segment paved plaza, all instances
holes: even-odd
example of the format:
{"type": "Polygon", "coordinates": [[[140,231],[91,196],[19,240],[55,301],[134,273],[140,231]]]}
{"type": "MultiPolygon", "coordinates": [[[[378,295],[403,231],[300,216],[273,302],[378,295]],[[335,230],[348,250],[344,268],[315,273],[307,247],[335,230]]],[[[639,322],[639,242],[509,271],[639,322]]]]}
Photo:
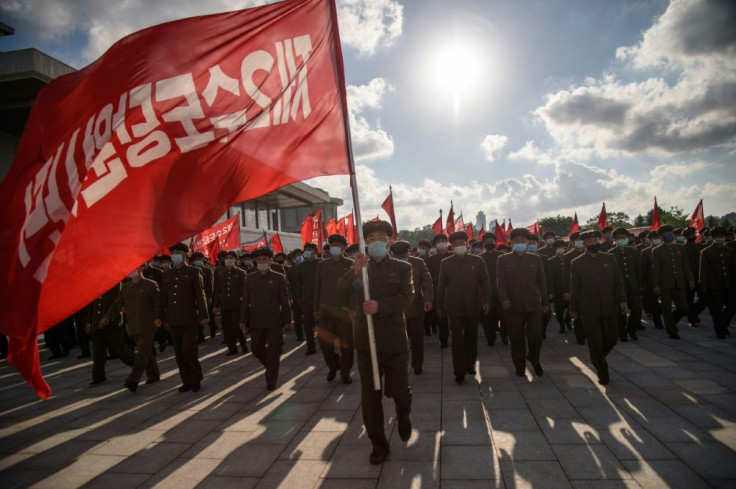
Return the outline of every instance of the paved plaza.
{"type": "Polygon", "coordinates": [[[297,343],[292,332],[287,332],[277,391],[266,392],[262,367],[252,355],[227,357],[219,335],[199,347],[205,376],[200,393],[178,393],[180,383],[171,347],[158,356],[163,381],[141,386],[134,395],[121,386],[129,368],[117,360],[108,361],[106,384],[90,388],[91,361],[76,359],[76,349],[66,358],[51,361],[45,348],[41,352],[43,371],[55,394],[41,403],[7,362],[0,363],[0,487],[99,488],[107,489],[148,487],[197,488],[450,488],[526,487],[563,488],[736,487],[736,334],[727,340],[716,340],[707,313],[700,328],[689,328],[681,322],[681,341],[675,341],[649,323],[638,342],[619,343],[610,355],[611,385],[600,387],[591,368],[586,346],[577,345],[571,332],[559,334],[553,320],[542,350],[543,377],[516,378],[508,346],[486,347],[481,328],[478,374],[459,386],[454,383],[450,349],[439,349],[436,336],[426,338],[424,375],[409,377],[414,391],[412,419],[415,431],[407,444],[400,441],[395,425],[393,402],[384,399],[392,452],[381,467],[368,464],[371,445],[363,430],[357,367],[352,385],[326,381],[327,369],[320,354],[305,356],[305,343],[297,343]]]}

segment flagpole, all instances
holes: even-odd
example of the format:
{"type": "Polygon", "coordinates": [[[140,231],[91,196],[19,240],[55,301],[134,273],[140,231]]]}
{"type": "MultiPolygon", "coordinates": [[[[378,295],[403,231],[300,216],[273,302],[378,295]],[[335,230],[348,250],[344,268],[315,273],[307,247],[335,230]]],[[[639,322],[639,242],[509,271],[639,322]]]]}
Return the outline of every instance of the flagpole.
{"type": "MultiPolygon", "coordinates": [[[[344,126],[346,141],[346,148],[348,159],[350,183],[353,201],[356,225],[362,226],[357,183],[351,137],[344,70],[338,26],[337,11],[335,0],[330,0],[330,7],[331,23],[334,30],[335,48],[338,65],[338,73],[344,126]]],[[[375,391],[381,391],[380,375],[378,366],[373,318],[372,314],[366,314],[367,331],[375,391]]],[[[367,266],[361,269],[364,298],[364,301],[371,301],[367,266]]],[[[357,230],[360,253],[366,255],[365,239],[361,230],[357,230]]]]}

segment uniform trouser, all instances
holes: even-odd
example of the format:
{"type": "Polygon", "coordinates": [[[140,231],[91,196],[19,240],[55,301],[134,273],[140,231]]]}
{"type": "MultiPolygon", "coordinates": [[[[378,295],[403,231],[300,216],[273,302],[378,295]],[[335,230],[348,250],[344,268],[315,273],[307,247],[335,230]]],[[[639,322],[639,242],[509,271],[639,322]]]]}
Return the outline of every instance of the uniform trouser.
{"type": "Polygon", "coordinates": [[[304,339],[303,321],[302,316],[303,312],[301,306],[296,304],[297,303],[292,303],[292,314],[294,326],[294,330],[298,341],[303,341],[304,339]]]}
{"type": "Polygon", "coordinates": [[[715,332],[718,335],[724,335],[728,332],[728,328],[731,320],[736,312],[736,289],[726,289],[722,290],[708,290],[708,305],[713,321],[715,332]]]}
{"type": "Polygon", "coordinates": [[[238,309],[221,310],[221,318],[223,330],[223,336],[229,352],[237,352],[237,344],[239,343],[244,354],[248,351],[246,340],[244,333],[239,327],[240,315],[240,310],[238,309]]]}
{"type": "Polygon", "coordinates": [[[424,315],[421,317],[406,318],[407,330],[407,334],[410,340],[411,350],[411,364],[412,368],[417,368],[421,369],[423,365],[424,353],[424,340],[425,326],[423,321],[424,319],[424,315]]]}
{"type": "Polygon", "coordinates": [[[661,289],[661,304],[665,327],[668,334],[678,334],[678,329],[677,324],[680,319],[688,314],[687,303],[684,289],[661,289]],[[676,306],[674,311],[671,309],[673,304],[676,306]]]}
{"type": "Polygon", "coordinates": [[[202,370],[198,358],[198,328],[196,324],[191,324],[187,325],[171,325],[170,329],[173,337],[176,360],[182,382],[186,386],[191,386],[200,382],[203,378],[202,370]]]}
{"type": "Polygon", "coordinates": [[[432,334],[433,313],[433,309],[429,311],[425,311],[422,319],[421,319],[423,323],[424,333],[428,336],[432,334]]]}
{"type": "Polygon", "coordinates": [[[143,334],[135,334],[131,336],[135,344],[135,350],[133,368],[126,381],[137,385],[145,370],[148,379],[158,379],[160,375],[159,369],[153,351],[153,341],[155,328],[143,334]]]}
{"type": "MultiPolygon", "coordinates": [[[[382,392],[374,390],[374,384],[370,352],[357,350],[357,362],[361,380],[361,400],[363,420],[366,431],[373,445],[373,453],[386,455],[389,451],[389,443],[384,430],[384,416],[382,402],[382,392]]],[[[392,353],[377,352],[379,374],[383,379],[383,393],[389,398],[393,398],[395,404],[397,419],[402,420],[408,420],[411,409],[412,393],[408,379],[408,352],[392,353]]]]}
{"type": "Polygon", "coordinates": [[[464,375],[475,370],[475,364],[477,357],[477,347],[478,325],[479,319],[477,314],[470,316],[449,316],[448,319],[452,340],[451,350],[452,350],[453,367],[455,375],[464,375]]]}
{"type": "Polygon", "coordinates": [[[630,336],[635,334],[638,327],[641,323],[642,312],[641,293],[637,290],[629,289],[627,286],[627,305],[630,311],[628,319],[626,313],[619,314],[618,321],[619,336],[625,339],[627,332],[630,336]]]}
{"type": "Polygon", "coordinates": [[[542,312],[541,315],[541,326],[542,334],[543,338],[546,338],[546,330],[551,319],[552,315],[552,311],[548,308],[547,312],[542,312]]]}
{"type": "Polygon", "coordinates": [[[686,297],[688,305],[688,321],[692,324],[699,324],[699,314],[706,308],[707,304],[702,294],[698,285],[694,290],[686,289],[686,297]],[[695,299],[696,291],[698,297],[697,302],[695,299]]]}
{"type": "Polygon", "coordinates": [[[441,316],[436,313],[436,309],[432,308],[435,313],[436,327],[437,327],[439,339],[441,345],[446,346],[450,336],[450,332],[448,320],[448,317],[446,313],[441,316]]]}
{"type": "Polygon", "coordinates": [[[488,314],[482,313],[482,322],[484,331],[488,344],[491,345],[495,344],[497,330],[500,330],[500,335],[502,339],[507,337],[507,331],[504,317],[501,312],[502,311],[498,297],[492,297],[490,301],[490,310],[488,314]]]}
{"type": "Polygon", "coordinates": [[[569,301],[563,298],[562,294],[555,294],[554,302],[555,316],[562,332],[564,330],[565,326],[570,324],[570,319],[568,314],[569,306],[569,301]]]}
{"type": "Polygon", "coordinates": [[[540,364],[540,355],[542,342],[541,319],[541,307],[539,311],[529,312],[515,312],[505,311],[506,324],[510,340],[512,359],[515,367],[517,371],[525,370],[525,363],[528,359],[533,366],[540,364]]]}
{"type": "Polygon", "coordinates": [[[316,345],[314,336],[315,330],[315,321],[313,304],[302,304],[302,310],[303,326],[305,338],[307,345],[307,351],[312,352],[316,351],[316,345]]]}
{"type": "Polygon", "coordinates": [[[107,350],[110,349],[111,353],[127,365],[133,367],[135,354],[125,345],[122,327],[109,325],[106,328],[100,328],[94,327],[92,331],[93,353],[93,361],[92,382],[98,382],[106,379],[105,371],[105,367],[107,360],[107,350]]]}
{"type": "Polygon", "coordinates": [[[609,378],[608,365],[605,358],[613,348],[617,342],[619,337],[619,332],[616,315],[608,316],[587,316],[584,318],[589,350],[591,361],[597,371],[599,377],[604,378],[609,378]]]}
{"type": "Polygon", "coordinates": [[[283,339],[281,327],[272,327],[270,328],[251,328],[251,343],[253,355],[257,358],[266,369],[265,374],[267,385],[275,385],[277,381],[278,377],[280,358],[282,351],[283,339]]]}
{"type": "Polygon", "coordinates": [[[643,301],[643,309],[647,311],[652,315],[652,319],[655,327],[660,328],[662,327],[662,308],[658,297],[654,293],[651,287],[647,287],[642,295],[643,301]]]}
{"type": "Polygon", "coordinates": [[[580,344],[586,340],[586,330],[584,325],[584,321],[580,314],[574,321],[574,334],[577,340],[580,344]]]}
{"type": "Polygon", "coordinates": [[[8,340],[6,336],[4,334],[0,334],[0,356],[4,357],[7,356],[8,352],[8,340]]]}
{"type": "Polygon", "coordinates": [[[317,333],[320,347],[326,364],[331,371],[340,371],[342,377],[349,376],[354,363],[352,322],[348,319],[324,317],[320,317],[317,333]],[[340,350],[340,354],[335,353],[335,341],[337,341],[340,350]]]}
{"type": "Polygon", "coordinates": [[[70,347],[71,346],[66,338],[66,325],[60,323],[44,332],[44,337],[45,343],[54,356],[66,356],[70,347]]]}
{"type": "Polygon", "coordinates": [[[77,340],[80,347],[80,351],[82,355],[89,356],[91,355],[90,342],[90,335],[86,334],[83,314],[79,313],[74,316],[75,327],[77,340]]]}

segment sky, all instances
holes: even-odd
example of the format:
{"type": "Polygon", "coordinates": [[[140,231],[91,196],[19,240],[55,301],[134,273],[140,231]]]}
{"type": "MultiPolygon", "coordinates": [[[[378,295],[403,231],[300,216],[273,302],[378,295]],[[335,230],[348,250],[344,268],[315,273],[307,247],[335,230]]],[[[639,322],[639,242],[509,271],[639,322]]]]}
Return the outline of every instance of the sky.
{"type": "MultiPolygon", "coordinates": [[[[690,215],[702,197],[706,215],[720,216],[736,210],[736,1],[722,0],[337,0],[361,212],[365,218],[386,214],[379,208],[392,185],[398,228],[413,229],[435,222],[441,208],[446,216],[452,200],[457,217],[462,211],[465,223],[474,222],[479,210],[491,219],[511,219],[515,227],[526,226],[543,217],[577,213],[582,223],[597,215],[604,201],[609,212],[627,212],[632,218],[651,210],[655,195],[661,207],[678,206],[690,215]]],[[[169,20],[272,3],[252,0],[75,0],[0,0],[0,20],[16,29],[14,36],[0,37],[0,52],[33,47],[79,69],[102,55],[115,42],[133,31],[169,20]]],[[[307,181],[346,201],[340,214],[349,213],[353,204],[347,176],[329,176],[307,181]]]]}

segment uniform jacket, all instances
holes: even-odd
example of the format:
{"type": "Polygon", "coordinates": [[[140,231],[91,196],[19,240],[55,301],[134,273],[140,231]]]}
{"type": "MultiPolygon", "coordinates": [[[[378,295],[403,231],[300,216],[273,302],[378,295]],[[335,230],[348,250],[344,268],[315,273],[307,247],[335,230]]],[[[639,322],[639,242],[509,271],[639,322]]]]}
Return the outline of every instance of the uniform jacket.
{"type": "Polygon", "coordinates": [[[642,285],[641,274],[640,253],[636,251],[633,247],[627,246],[622,248],[617,246],[611,253],[615,258],[621,272],[627,292],[640,293],[642,285]]]}
{"type": "Polygon", "coordinates": [[[684,289],[689,287],[689,282],[694,280],[689,262],[684,248],[681,244],[662,244],[653,249],[652,254],[652,283],[654,287],[658,286],[662,289],[684,289]]]}
{"type": "Polygon", "coordinates": [[[692,242],[688,242],[683,245],[685,249],[691,268],[692,274],[697,285],[700,279],[699,278],[700,255],[704,248],[705,248],[702,243],[692,242]]]}
{"type": "Polygon", "coordinates": [[[453,255],[452,253],[446,252],[441,254],[437,253],[427,258],[427,267],[430,273],[431,278],[433,283],[433,290],[435,301],[438,298],[437,291],[439,280],[441,261],[453,255]]]}
{"type": "Polygon", "coordinates": [[[497,261],[499,256],[503,255],[503,253],[496,249],[490,250],[491,251],[486,250],[479,256],[485,261],[486,268],[490,283],[492,303],[493,301],[498,298],[497,279],[497,261]]]}
{"type": "Polygon", "coordinates": [[[241,268],[234,265],[232,269],[223,268],[217,275],[215,279],[215,285],[213,299],[213,307],[231,311],[234,310],[240,310],[246,278],[246,272],[241,268]]]}
{"type": "Polygon", "coordinates": [[[437,309],[443,311],[449,316],[477,316],[481,308],[481,297],[483,304],[490,304],[491,290],[485,262],[479,256],[467,254],[462,257],[454,254],[441,262],[437,300],[437,309]]]}
{"type": "Polygon", "coordinates": [[[116,311],[111,311],[112,307],[119,295],[121,287],[120,283],[110,289],[87,306],[87,311],[85,324],[90,324],[93,329],[97,328],[100,319],[107,318],[109,322],[108,327],[121,327],[122,315],[118,307],[116,311]]]}
{"type": "Polygon", "coordinates": [[[142,277],[136,282],[132,280],[123,283],[117,298],[106,315],[107,320],[112,321],[120,315],[121,310],[124,311],[127,321],[127,329],[130,335],[137,335],[152,334],[155,330],[154,320],[161,317],[160,309],[160,293],[158,284],[152,280],[142,277]]]}
{"type": "Polygon", "coordinates": [[[143,269],[143,277],[153,280],[160,286],[163,274],[163,270],[157,267],[151,266],[143,269]]]}
{"type": "Polygon", "coordinates": [[[412,280],[414,288],[414,296],[411,304],[406,308],[405,313],[406,318],[422,318],[424,315],[424,302],[433,300],[433,284],[431,276],[424,260],[413,257],[408,257],[409,263],[412,267],[412,280]]]}
{"type": "Polygon", "coordinates": [[[214,280],[215,278],[213,269],[207,266],[200,267],[202,268],[196,267],[200,272],[202,276],[203,282],[203,290],[208,303],[212,301],[213,294],[214,290],[214,280]]]}
{"type": "Polygon", "coordinates": [[[549,305],[546,276],[542,260],[536,254],[511,252],[498,257],[497,272],[497,280],[500,302],[511,301],[511,312],[540,312],[541,308],[549,305]]]}
{"type": "Polygon", "coordinates": [[[587,252],[571,261],[571,270],[570,311],[579,313],[583,318],[588,317],[614,316],[620,314],[620,304],[626,302],[626,293],[623,278],[615,258],[611,254],[599,252],[594,256],[587,252]]]}
{"type": "Polygon", "coordinates": [[[170,325],[185,325],[196,324],[201,320],[209,318],[206,299],[203,288],[202,276],[198,268],[184,264],[181,268],[173,267],[164,271],[161,288],[161,304],[160,311],[170,325]]]}
{"type": "Polygon", "coordinates": [[[293,278],[294,286],[292,292],[294,301],[300,304],[313,304],[314,302],[317,271],[319,260],[308,260],[300,263],[293,267],[293,278]]]}
{"type": "Polygon", "coordinates": [[[340,255],[337,259],[331,257],[317,263],[316,278],[316,282],[314,288],[314,298],[313,300],[314,308],[318,310],[320,318],[336,318],[348,320],[349,299],[343,294],[338,294],[337,284],[340,279],[353,265],[353,260],[340,255]]]}
{"type": "Polygon", "coordinates": [[[555,299],[562,299],[563,294],[568,291],[564,289],[564,284],[569,281],[569,277],[570,269],[569,270],[570,264],[562,255],[556,255],[547,261],[547,267],[546,271],[548,278],[548,294],[554,294],[555,299]]]}
{"type": "Polygon", "coordinates": [[[284,275],[269,270],[264,273],[259,272],[248,275],[244,286],[242,306],[240,316],[240,322],[253,329],[260,329],[282,327],[291,322],[291,314],[290,301],[286,279],[284,275]]]}
{"type": "MultiPolygon", "coordinates": [[[[404,311],[411,304],[414,293],[412,278],[412,268],[409,264],[387,256],[379,262],[369,258],[367,267],[371,300],[377,301],[379,309],[377,314],[373,315],[373,321],[377,353],[395,353],[408,352],[408,343],[404,311]]],[[[352,269],[346,272],[338,283],[340,291],[350,296],[351,308],[356,314],[353,324],[354,328],[354,346],[356,350],[369,351],[369,347],[366,316],[363,312],[364,295],[361,274],[355,275],[352,269]]]]}
{"type": "Polygon", "coordinates": [[[736,284],[736,256],[730,247],[711,244],[702,251],[700,257],[700,283],[701,289],[707,292],[719,290],[732,289],[736,284]]]}
{"type": "Polygon", "coordinates": [[[566,268],[568,271],[563,277],[563,282],[564,292],[569,293],[571,285],[570,276],[569,270],[571,269],[571,261],[585,253],[585,249],[577,249],[573,248],[573,249],[567,252],[563,256],[563,258],[566,262],[566,268]]]}

